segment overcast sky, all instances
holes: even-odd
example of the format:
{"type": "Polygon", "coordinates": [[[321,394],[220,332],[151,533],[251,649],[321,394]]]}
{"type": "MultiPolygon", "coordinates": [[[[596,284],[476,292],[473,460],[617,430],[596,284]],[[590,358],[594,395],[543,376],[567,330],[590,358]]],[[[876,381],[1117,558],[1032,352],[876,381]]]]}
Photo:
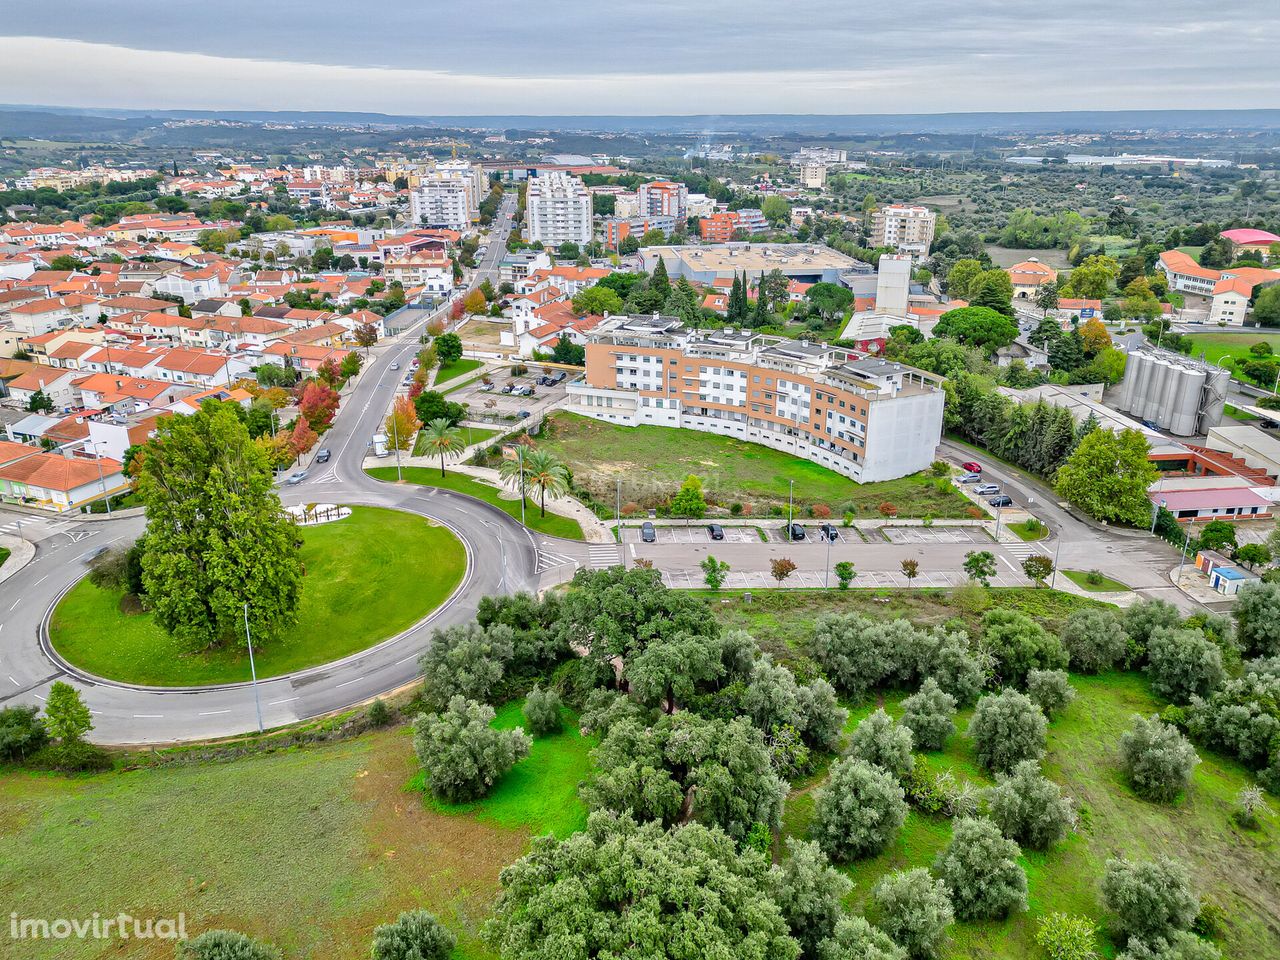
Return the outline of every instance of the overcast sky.
{"type": "Polygon", "coordinates": [[[344,0],[131,0],[12,1],[0,19],[0,100],[13,103],[136,108],[361,110],[421,114],[868,113],[1156,108],[1260,108],[1280,105],[1280,20],[1197,0],[1076,0],[1055,5],[1010,0],[673,0],[514,3],[510,0],[394,0],[365,4],[344,0]]]}

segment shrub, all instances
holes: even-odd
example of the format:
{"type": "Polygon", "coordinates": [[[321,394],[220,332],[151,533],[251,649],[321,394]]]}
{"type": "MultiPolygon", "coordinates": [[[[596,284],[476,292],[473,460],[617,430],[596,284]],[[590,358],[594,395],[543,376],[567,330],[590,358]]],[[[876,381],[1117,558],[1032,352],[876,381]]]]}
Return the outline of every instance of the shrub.
{"type": "Polygon", "coordinates": [[[1216,946],[1186,931],[1178,931],[1167,938],[1156,938],[1149,940],[1131,939],[1125,951],[1117,956],[1117,960],[1220,960],[1221,954],[1216,946]]]}
{"type": "Polygon", "coordinates": [[[1162,723],[1157,716],[1147,718],[1135,714],[1131,729],[1122,735],[1120,744],[1122,765],[1135,792],[1145,799],[1166,803],[1173,802],[1190,783],[1192,773],[1199,760],[1191,743],[1175,729],[1162,723]]]}
{"type": "Polygon", "coordinates": [[[414,722],[414,747],[420,761],[424,765],[432,793],[453,803],[472,800],[486,795],[506,772],[530,751],[530,738],[520,729],[499,731],[489,726],[495,715],[494,708],[454,695],[445,711],[437,714],[420,714],[414,722]]]}
{"type": "Polygon", "coordinates": [[[275,948],[252,939],[241,933],[225,930],[209,930],[192,939],[178,943],[177,952],[178,960],[280,960],[281,954],[275,948]]]}
{"type": "Polygon", "coordinates": [[[871,911],[875,924],[916,960],[925,960],[937,956],[947,929],[954,919],[953,907],[945,883],[934,878],[922,867],[890,874],[877,883],[871,894],[871,911]]]}
{"type": "Polygon", "coordinates": [[[433,631],[430,645],[419,661],[423,674],[422,699],[432,709],[441,710],[456,696],[488,703],[505,675],[506,665],[513,660],[515,635],[511,627],[497,622],[486,628],[475,622],[433,631]]]}
{"type": "Polygon", "coordinates": [[[788,838],[786,842],[787,858],[779,865],[773,866],[768,874],[770,891],[794,937],[800,944],[805,955],[813,958],[820,943],[835,936],[837,925],[843,915],[842,900],[852,888],[852,883],[841,873],[833,868],[817,843],[788,838]]]}
{"type": "Polygon", "coordinates": [[[529,729],[536,735],[542,736],[559,731],[562,727],[561,702],[559,695],[553,690],[535,686],[527,696],[522,712],[529,729]]]}
{"type": "Polygon", "coordinates": [[[1094,948],[1096,932],[1096,925],[1087,918],[1058,913],[1052,913],[1040,919],[1036,935],[1036,941],[1048,960],[1096,960],[1097,956],[1094,948]]]}
{"type": "Polygon", "coordinates": [[[1261,789],[1255,786],[1246,786],[1237,793],[1236,802],[1239,809],[1235,812],[1235,819],[1242,826],[1248,829],[1256,829],[1259,825],[1258,815],[1260,811],[1266,811],[1268,807],[1261,789]]]}
{"type": "Polygon", "coordinates": [[[881,707],[864,719],[857,725],[850,738],[848,754],[888,771],[901,781],[914,767],[912,732],[908,727],[895,723],[881,707]]]}
{"type": "Polygon", "coordinates": [[[884,517],[889,518],[895,518],[898,514],[898,509],[896,505],[887,501],[881,503],[878,508],[878,512],[884,517]]]}
{"type": "Polygon", "coordinates": [[[1125,657],[1129,639],[1119,618],[1111,612],[1097,608],[1085,608],[1073,612],[1063,625],[1060,638],[1067,651],[1072,668],[1083,673],[1094,673],[1111,669],[1125,657]]]}
{"type": "Polygon", "coordinates": [[[378,926],[375,930],[371,954],[372,960],[448,960],[456,945],[455,937],[435,916],[424,910],[419,909],[400,914],[395,922],[378,926]]]}
{"type": "Polygon", "coordinates": [[[1166,856],[1154,861],[1138,862],[1121,859],[1112,859],[1107,861],[1101,888],[1103,906],[1115,915],[1114,928],[1125,938],[1148,941],[1158,938],[1167,938],[1178,932],[1190,929],[1199,911],[1200,904],[1191,887],[1190,878],[1184,867],[1166,856]]]}
{"type": "Polygon", "coordinates": [[[616,691],[601,688],[592,691],[588,696],[579,718],[579,726],[583,735],[605,737],[614,724],[627,720],[633,721],[639,726],[644,727],[649,725],[656,715],[656,710],[644,706],[626,694],[616,691]]]}
{"type": "Polygon", "coordinates": [[[743,511],[743,504],[739,502],[735,502],[730,505],[730,514],[734,517],[738,517],[742,515],[743,511]]]}
{"type": "Polygon", "coordinates": [[[38,708],[31,706],[14,706],[0,710],[0,761],[22,760],[32,755],[45,746],[49,738],[46,728],[38,717],[38,708]]]}
{"type": "Polygon", "coordinates": [[[847,590],[856,575],[854,564],[849,561],[839,561],[834,566],[834,571],[838,581],[838,587],[842,590],[847,590]]]}
{"type": "Polygon", "coordinates": [[[1250,583],[1240,589],[1233,610],[1236,619],[1238,638],[1247,656],[1272,656],[1280,654],[1280,583],[1250,583]]]}
{"type": "Polygon", "coordinates": [[[1253,769],[1264,767],[1271,761],[1280,732],[1280,676],[1250,672],[1229,681],[1206,701],[1194,701],[1189,708],[1188,731],[1193,738],[1205,745],[1236,757],[1253,769]]]}
{"type": "Polygon", "coordinates": [[[941,750],[955,730],[954,718],[956,710],[956,698],[943,691],[935,679],[929,676],[917,692],[903,701],[902,725],[910,731],[915,745],[918,749],[932,751],[941,750]]]}
{"type": "MultiPolygon", "coordinates": [[[[967,705],[975,702],[985,686],[987,677],[982,664],[971,648],[967,635],[962,632],[935,630],[927,646],[927,656],[922,657],[920,669],[925,676],[934,680],[945,693],[955,698],[957,705],[967,705]]],[[[982,586],[974,584],[979,591],[982,586]]]]}
{"type": "Polygon", "coordinates": [[[1027,677],[1027,693],[1031,700],[1040,708],[1047,718],[1051,718],[1057,713],[1066,708],[1075,698],[1076,694],[1070,684],[1066,673],[1061,670],[1032,670],[1027,677]]]}
{"type": "Polygon", "coordinates": [[[1153,691],[1174,703],[1186,704],[1194,697],[1207,697],[1222,685],[1225,679],[1221,650],[1198,629],[1176,629],[1160,627],[1152,631],[1147,644],[1147,672],[1151,679],[1153,691]]]}
{"type": "Polygon", "coordinates": [[[1170,603],[1160,600],[1141,600],[1126,609],[1123,615],[1123,624],[1127,633],[1141,651],[1145,651],[1151,633],[1159,627],[1176,627],[1181,619],[1176,608],[1170,603]]]}
{"type": "Polygon", "coordinates": [[[1010,771],[1022,760],[1039,760],[1045,752],[1047,721],[1041,711],[1025,694],[1007,688],[998,694],[982,696],[979,700],[967,733],[974,741],[978,761],[986,770],[997,773],[1010,771]]]}
{"type": "Polygon", "coordinates": [[[984,818],[965,818],[955,822],[951,841],[934,862],[934,868],[949,889],[956,917],[967,920],[1003,918],[1012,912],[1027,909],[1027,886],[1025,872],[1017,860],[1021,851],[1016,843],[1003,837],[995,824],[984,818]]]}
{"type": "Polygon", "coordinates": [[[831,508],[825,504],[818,503],[813,505],[811,509],[812,515],[815,519],[825,520],[830,518],[832,514],[831,508]]]}
{"type": "Polygon", "coordinates": [[[806,955],[818,960],[906,960],[906,951],[895,943],[888,935],[871,925],[866,919],[856,916],[844,916],[837,923],[832,937],[818,944],[815,954],[806,951],[806,955]]]}
{"type": "Polygon", "coordinates": [[[984,616],[982,640],[985,646],[995,658],[1001,683],[1021,686],[1032,669],[1058,669],[1067,666],[1067,655],[1059,639],[1046,631],[1031,618],[1019,612],[997,609],[989,612],[984,616]]]}
{"type": "Polygon", "coordinates": [[[392,720],[392,714],[390,709],[384,701],[380,698],[374,700],[370,705],[367,712],[367,719],[372,726],[379,727],[385,726],[392,720]]]}
{"type": "Polygon", "coordinates": [[[814,838],[832,860],[843,863],[879,852],[893,839],[905,820],[907,809],[902,788],[890,774],[857,758],[847,757],[833,765],[828,782],[817,794],[811,831],[814,838]]]}
{"type": "Polygon", "coordinates": [[[1004,835],[1024,847],[1044,850],[1063,840],[1073,829],[1076,819],[1074,806],[1056,784],[1041,775],[1038,765],[1030,760],[1018,763],[1011,774],[997,775],[997,784],[986,792],[987,813],[1004,835]]]}
{"type": "Polygon", "coordinates": [[[58,742],[50,743],[31,756],[29,764],[41,769],[48,769],[64,772],[87,772],[109,770],[112,766],[111,754],[101,748],[84,740],[65,739],[58,742]]]}

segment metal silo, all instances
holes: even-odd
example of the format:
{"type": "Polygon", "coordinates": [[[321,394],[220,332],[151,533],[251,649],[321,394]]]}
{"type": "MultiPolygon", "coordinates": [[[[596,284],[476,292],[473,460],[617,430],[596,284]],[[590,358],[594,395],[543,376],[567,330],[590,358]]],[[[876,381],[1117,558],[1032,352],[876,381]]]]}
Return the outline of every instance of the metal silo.
{"type": "Polygon", "coordinates": [[[1153,361],[1151,374],[1142,399],[1135,412],[1136,416],[1143,421],[1158,422],[1160,408],[1172,370],[1171,365],[1163,359],[1157,358],[1153,361]]]}
{"type": "Polygon", "coordinates": [[[1208,370],[1204,387],[1204,393],[1201,399],[1200,415],[1197,429],[1197,433],[1206,434],[1210,428],[1218,426],[1222,421],[1231,375],[1229,371],[1220,367],[1213,367],[1208,370]]]}
{"type": "Polygon", "coordinates": [[[1146,394],[1146,389],[1149,382],[1152,368],[1152,358],[1144,352],[1137,351],[1130,354],[1127,367],[1126,380],[1129,385],[1129,389],[1123,400],[1121,409],[1125,412],[1136,413],[1140,407],[1146,394]]]}
{"type": "Polygon", "coordinates": [[[1174,434],[1180,436],[1190,436],[1196,434],[1198,418],[1206,375],[1204,368],[1185,366],[1179,370],[1177,391],[1173,399],[1169,429],[1174,434]]]}
{"type": "Polygon", "coordinates": [[[1119,407],[1123,411],[1127,412],[1131,410],[1134,401],[1135,389],[1138,383],[1140,371],[1145,368],[1145,359],[1139,351],[1131,351],[1127,357],[1125,372],[1123,379],[1119,407]]]}

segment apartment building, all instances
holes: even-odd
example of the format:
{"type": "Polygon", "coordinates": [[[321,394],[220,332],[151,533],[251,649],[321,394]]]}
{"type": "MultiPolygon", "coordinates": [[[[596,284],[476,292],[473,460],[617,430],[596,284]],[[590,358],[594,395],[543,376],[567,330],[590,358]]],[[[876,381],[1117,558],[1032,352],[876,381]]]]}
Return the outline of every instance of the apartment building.
{"type": "Polygon", "coordinates": [[[652,217],[669,216],[681,221],[688,217],[688,188],[685,184],[668,181],[656,181],[642,184],[637,189],[639,217],[652,217]]]}
{"type": "Polygon", "coordinates": [[[668,240],[677,227],[685,222],[672,217],[657,216],[632,218],[612,217],[604,219],[601,224],[604,245],[611,249],[617,249],[628,236],[635,236],[638,240],[651,230],[660,230],[668,240]]]}
{"type": "Polygon", "coordinates": [[[819,162],[807,161],[799,165],[798,175],[800,183],[803,187],[813,189],[821,189],[825,187],[827,176],[827,165],[819,162]]]}
{"type": "Polygon", "coordinates": [[[871,247],[889,246],[918,260],[927,255],[934,237],[936,218],[934,211],[922,206],[890,205],[877,209],[873,214],[871,228],[871,247]]]}
{"type": "Polygon", "coordinates": [[[818,463],[862,483],[890,479],[924,470],[933,461],[941,433],[944,397],[940,377],[900,364],[890,363],[826,344],[764,336],[755,332],[686,330],[678,318],[655,315],[607,317],[591,331],[586,345],[586,376],[568,385],[568,409],[579,414],[624,425],[656,424],[722,434],[757,443],[818,463]]]}
{"type": "Polygon", "coordinates": [[[713,214],[699,220],[699,232],[702,239],[708,242],[725,243],[735,239],[739,231],[743,231],[747,236],[766,231],[768,226],[762,212],[755,208],[746,208],[739,210],[713,214]]]}
{"type": "Polygon", "coordinates": [[[433,175],[423,177],[418,186],[410,190],[410,215],[413,222],[427,227],[441,227],[462,232],[468,230],[472,224],[471,191],[466,178],[459,176],[433,175]]]}
{"type": "Polygon", "coordinates": [[[590,194],[580,179],[556,171],[532,179],[527,183],[525,235],[530,242],[541,241],[545,246],[556,247],[567,242],[583,245],[592,241],[592,203],[590,194]]]}

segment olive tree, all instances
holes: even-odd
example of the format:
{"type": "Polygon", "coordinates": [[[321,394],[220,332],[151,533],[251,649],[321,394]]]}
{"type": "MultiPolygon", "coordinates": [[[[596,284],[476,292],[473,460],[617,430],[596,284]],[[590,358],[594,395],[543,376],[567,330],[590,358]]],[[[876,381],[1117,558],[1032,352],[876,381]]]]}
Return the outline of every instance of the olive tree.
{"type": "Polygon", "coordinates": [[[902,725],[910,730],[915,746],[923,750],[941,750],[955,730],[956,699],[941,689],[936,680],[931,677],[925,681],[917,692],[903,701],[902,725]]]}
{"type": "Polygon", "coordinates": [[[815,953],[811,954],[806,951],[806,956],[813,956],[817,960],[906,960],[907,956],[905,949],[898,945],[885,933],[873,926],[861,916],[843,916],[836,925],[833,935],[819,944],[815,953]]]}
{"type": "Polygon", "coordinates": [[[907,811],[904,790],[891,774],[856,757],[845,757],[833,766],[827,784],[817,792],[811,834],[828,856],[836,862],[844,863],[880,852],[889,843],[904,823],[907,811]]]}
{"type": "Polygon", "coordinates": [[[1074,829],[1076,814],[1073,802],[1064,796],[1057,785],[1041,775],[1038,765],[1028,759],[1017,764],[1011,773],[998,775],[996,785],[986,791],[987,814],[1004,835],[1023,847],[1044,850],[1063,840],[1074,829]]]}
{"type": "Polygon", "coordinates": [[[378,926],[375,930],[371,954],[372,960],[448,960],[456,945],[456,938],[435,916],[425,910],[419,909],[400,914],[395,922],[378,926]]]}
{"type": "Polygon", "coordinates": [[[851,735],[848,750],[848,754],[888,771],[900,780],[910,774],[914,768],[912,731],[907,727],[897,723],[880,707],[859,723],[851,735]]]}
{"type": "Polygon", "coordinates": [[[489,726],[496,714],[492,707],[455,695],[442,713],[421,714],[414,720],[414,748],[426,771],[430,788],[435,795],[451,802],[469,801],[486,795],[503,775],[518,761],[528,755],[531,742],[522,729],[497,730],[489,726]]]}
{"type": "Polygon", "coordinates": [[[953,906],[945,882],[935,879],[924,867],[891,873],[877,883],[871,894],[871,912],[875,925],[885,932],[915,960],[928,960],[938,954],[947,930],[954,918],[953,906]]]}
{"type": "Polygon", "coordinates": [[[1027,695],[1040,708],[1047,718],[1051,718],[1074,700],[1076,695],[1069,682],[1067,674],[1061,670],[1031,670],[1027,676],[1027,695]]]}
{"type": "Polygon", "coordinates": [[[1145,650],[1151,634],[1156,628],[1177,626],[1181,619],[1176,607],[1165,600],[1139,600],[1124,611],[1123,624],[1128,635],[1140,650],[1145,650]]]}
{"type": "Polygon", "coordinates": [[[1023,685],[1029,671],[1036,669],[1057,669],[1067,666],[1067,655],[1060,640],[1026,615],[1016,611],[995,609],[984,615],[982,639],[984,646],[995,658],[1000,680],[1005,685],[1023,685]]]}
{"type": "Polygon", "coordinates": [[[1166,856],[1153,861],[1132,861],[1124,859],[1111,859],[1107,861],[1101,887],[1102,903],[1116,918],[1112,925],[1124,938],[1150,941],[1156,938],[1167,938],[1179,931],[1189,930],[1200,910],[1200,901],[1193,891],[1188,873],[1182,865],[1166,856]]]}
{"type": "Polygon", "coordinates": [[[1264,657],[1280,654],[1280,583],[1255,582],[1242,587],[1237,596],[1233,609],[1237,625],[1237,635],[1246,655],[1264,657]]]}
{"type": "Polygon", "coordinates": [[[948,631],[936,630],[925,644],[920,666],[922,675],[933,679],[944,692],[954,697],[960,706],[975,703],[987,683],[987,671],[971,646],[968,635],[962,631],[948,631]]]}
{"type": "Polygon", "coordinates": [[[988,771],[996,773],[1010,771],[1022,760],[1039,760],[1045,752],[1047,722],[1041,710],[1024,694],[1012,689],[1006,689],[997,694],[990,694],[980,698],[968,729],[968,735],[973,739],[978,761],[988,771]]]}
{"type": "Polygon", "coordinates": [[[486,629],[473,622],[433,631],[430,645],[419,661],[423,674],[422,696],[425,703],[434,710],[442,710],[454,696],[487,703],[504,676],[507,665],[514,656],[514,630],[503,624],[494,624],[486,629]]]}
{"type": "Polygon", "coordinates": [[[914,627],[905,619],[879,621],[857,614],[823,614],[817,619],[810,643],[810,651],[815,660],[822,666],[836,687],[853,697],[862,696],[869,690],[892,678],[904,679],[914,669],[920,637],[914,627]]]}
{"type": "Polygon", "coordinates": [[[559,731],[563,724],[561,713],[561,700],[556,691],[535,686],[526,697],[522,712],[529,729],[536,735],[545,735],[559,731]]]}
{"type": "Polygon", "coordinates": [[[1188,703],[1194,697],[1206,698],[1220,687],[1225,679],[1221,650],[1198,629],[1176,629],[1161,627],[1151,632],[1147,646],[1148,665],[1146,669],[1155,692],[1166,699],[1179,704],[1188,703]]]}
{"type": "Polygon", "coordinates": [[[1131,728],[1122,735],[1120,743],[1122,765],[1133,789],[1140,797],[1157,802],[1171,803],[1189,786],[1194,768],[1200,762],[1192,744],[1175,728],[1162,722],[1157,716],[1146,718],[1135,714],[1131,728]]]}
{"type": "Polygon", "coordinates": [[[1158,937],[1147,940],[1131,938],[1123,952],[1117,956],[1117,960],[1220,960],[1221,952],[1213,943],[1187,931],[1177,931],[1167,938],[1158,937]]]}
{"type": "Polygon", "coordinates": [[[954,822],[952,839],[935,860],[934,868],[948,888],[956,916],[965,920],[1002,918],[1027,907],[1027,885],[1025,872],[1017,859],[1021,852],[1017,843],[1004,837],[994,822],[984,818],[962,818],[954,822]]]}
{"type": "Polygon", "coordinates": [[[209,930],[189,940],[183,941],[177,946],[177,957],[181,960],[280,960],[281,953],[273,947],[250,938],[242,933],[225,930],[209,930]]]}
{"type": "Polygon", "coordinates": [[[768,886],[774,900],[781,910],[793,937],[799,942],[805,956],[814,957],[821,942],[834,938],[838,923],[844,914],[842,901],[852,888],[852,882],[833,867],[817,843],[789,838],[786,842],[787,856],[781,864],[772,867],[768,876],[768,886]]]}
{"type": "Polygon", "coordinates": [[[757,660],[753,666],[741,700],[742,709],[762,731],[768,732],[790,725],[800,734],[807,745],[828,750],[834,748],[847,717],[847,712],[839,706],[834,690],[829,683],[819,678],[807,686],[799,685],[790,669],[776,664],[766,655],[757,660]]]}
{"type": "Polygon", "coordinates": [[[1110,611],[1097,608],[1084,608],[1071,614],[1064,624],[1060,634],[1061,641],[1068,654],[1071,668],[1082,673],[1095,673],[1111,669],[1125,657],[1128,647],[1129,637],[1120,618],[1110,611]]]}

